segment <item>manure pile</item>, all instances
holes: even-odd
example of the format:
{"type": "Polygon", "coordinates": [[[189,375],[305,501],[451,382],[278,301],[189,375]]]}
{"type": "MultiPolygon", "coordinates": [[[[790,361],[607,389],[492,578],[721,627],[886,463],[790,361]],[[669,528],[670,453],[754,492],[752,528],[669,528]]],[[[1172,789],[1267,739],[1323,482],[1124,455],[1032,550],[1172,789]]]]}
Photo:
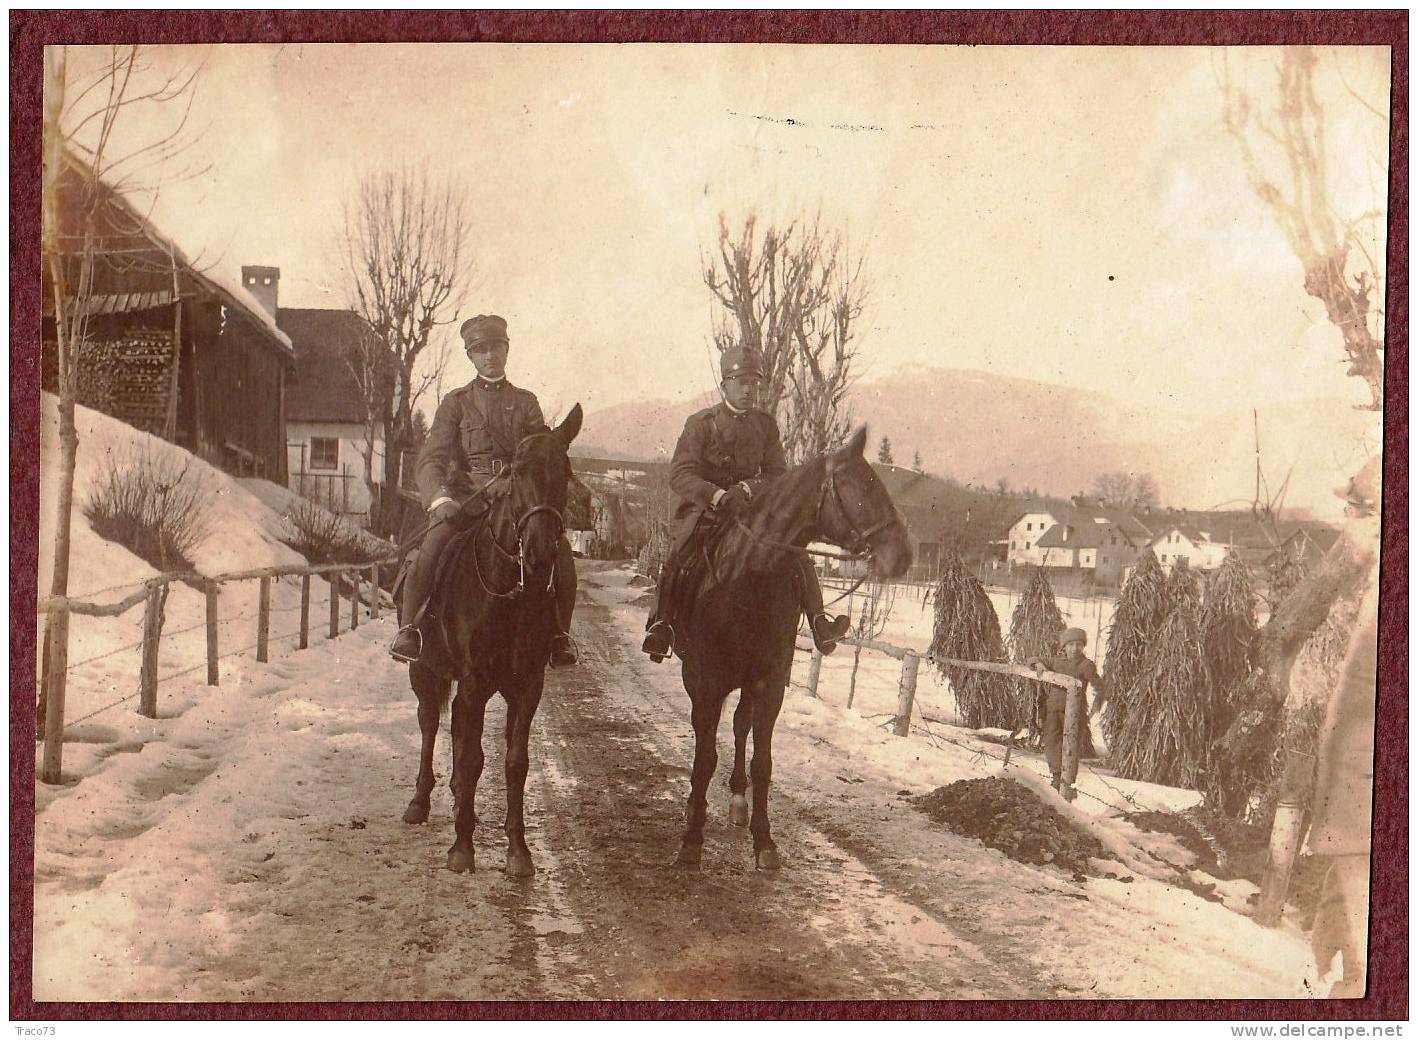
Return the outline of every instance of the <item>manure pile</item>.
{"type": "Polygon", "coordinates": [[[1089,858],[1108,859],[1110,855],[1101,843],[1037,797],[1032,790],[1012,780],[995,777],[957,781],[911,800],[916,809],[961,835],[975,839],[1017,861],[1035,865],[1054,865],[1076,876],[1107,876],[1089,864],[1089,858]]]}

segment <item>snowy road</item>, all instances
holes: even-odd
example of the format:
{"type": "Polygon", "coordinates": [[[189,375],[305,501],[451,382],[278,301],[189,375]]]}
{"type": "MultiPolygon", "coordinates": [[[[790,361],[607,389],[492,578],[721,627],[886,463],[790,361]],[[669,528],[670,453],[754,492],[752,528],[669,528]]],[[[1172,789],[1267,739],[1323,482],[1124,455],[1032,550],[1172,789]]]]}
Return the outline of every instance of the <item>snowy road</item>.
{"type": "Polygon", "coordinates": [[[576,625],[583,665],[551,675],[533,734],[526,823],[538,874],[524,883],[503,875],[501,701],[490,705],[475,874],[453,875],[442,867],[452,836],[446,720],[435,762],[439,780],[428,825],[411,827],[400,822],[417,767],[417,728],[405,674],[384,655],[391,626],[377,623],[249,672],[238,684],[175,703],[167,719],[139,721],[131,734],[90,727],[93,751],[76,785],[38,791],[35,990],[37,999],[342,1000],[626,998],[903,998],[1294,995],[1304,949],[1220,906],[1150,880],[1077,882],[1057,871],[1027,867],[931,824],[904,801],[974,761],[887,736],[873,724],[793,692],[777,729],[772,814],[785,869],[774,875],[753,870],[749,834],[726,824],[729,714],[724,718],[701,872],[675,868],[693,742],[676,668],[652,665],[634,648],[635,592],[623,571],[585,574],[576,625]]]}

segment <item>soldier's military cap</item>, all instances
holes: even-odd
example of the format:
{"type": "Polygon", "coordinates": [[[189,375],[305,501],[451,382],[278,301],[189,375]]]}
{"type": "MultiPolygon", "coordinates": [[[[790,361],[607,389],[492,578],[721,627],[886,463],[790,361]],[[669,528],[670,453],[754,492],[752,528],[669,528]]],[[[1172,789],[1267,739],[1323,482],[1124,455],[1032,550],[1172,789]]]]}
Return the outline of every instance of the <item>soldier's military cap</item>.
{"type": "Polygon", "coordinates": [[[1087,636],[1084,630],[1075,627],[1064,630],[1060,638],[1060,645],[1065,646],[1073,642],[1078,642],[1086,646],[1087,642],[1087,636]]]}
{"type": "Polygon", "coordinates": [[[722,380],[727,380],[732,377],[751,374],[761,378],[763,374],[762,360],[758,351],[751,347],[736,346],[722,352],[720,364],[722,380]]]}
{"type": "Polygon", "coordinates": [[[504,319],[495,315],[477,315],[466,320],[460,327],[460,334],[464,342],[465,349],[484,342],[496,342],[509,343],[507,325],[504,319]]]}

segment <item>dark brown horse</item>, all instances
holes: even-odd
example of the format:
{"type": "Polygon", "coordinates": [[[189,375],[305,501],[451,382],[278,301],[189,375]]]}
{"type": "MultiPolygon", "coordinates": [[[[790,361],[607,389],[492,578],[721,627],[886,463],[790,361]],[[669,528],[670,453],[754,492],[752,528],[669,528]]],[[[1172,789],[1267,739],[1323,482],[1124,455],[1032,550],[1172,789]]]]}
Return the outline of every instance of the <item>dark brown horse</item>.
{"type": "Polygon", "coordinates": [[[434,782],[432,759],[439,721],[453,681],[459,685],[452,707],[453,768],[450,783],[455,802],[455,840],[448,853],[447,868],[460,872],[474,869],[475,794],[484,764],[482,737],[486,704],[499,691],[506,702],[507,874],[522,877],[533,873],[532,859],[524,837],[523,803],[530,727],[541,698],[556,625],[552,572],[560,554],[569,469],[567,449],[581,427],[582,411],[577,404],[556,429],[523,438],[507,471],[487,486],[490,507],[472,527],[461,552],[450,560],[422,621],[423,653],[409,671],[416,697],[423,744],[415,794],[403,818],[408,824],[427,821],[434,782]]]}
{"type": "Polygon", "coordinates": [[[772,736],[790,674],[801,607],[793,558],[811,541],[829,542],[868,557],[874,572],[881,578],[899,577],[909,568],[912,557],[906,530],[884,487],[862,455],[867,432],[863,426],[839,449],[794,468],[762,489],[739,524],[727,529],[708,547],[698,595],[688,611],[681,677],[691,700],[696,745],[688,808],[688,822],[678,859],[680,865],[696,866],[701,860],[708,787],[718,763],[717,732],[725,699],[735,689],[743,691],[734,717],[735,759],[730,782],[730,820],[740,826],[747,822],[753,836],[756,866],[776,870],[781,861],[771,836],[768,813],[772,736]],[[745,770],[746,743],[751,731],[754,751],[751,767],[745,770]],[[750,773],[752,781],[752,817],[746,813],[750,773]]]}

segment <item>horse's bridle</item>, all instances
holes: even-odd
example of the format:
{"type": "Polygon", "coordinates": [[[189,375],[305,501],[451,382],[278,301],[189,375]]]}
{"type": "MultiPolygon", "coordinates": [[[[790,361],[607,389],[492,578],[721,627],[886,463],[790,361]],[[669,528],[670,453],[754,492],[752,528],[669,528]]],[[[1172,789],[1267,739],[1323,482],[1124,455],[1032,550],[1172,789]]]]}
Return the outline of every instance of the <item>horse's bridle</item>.
{"type": "Polygon", "coordinates": [[[871,538],[898,521],[894,514],[871,526],[865,531],[861,531],[849,513],[835,481],[835,471],[830,458],[826,465],[826,474],[821,488],[815,514],[818,530],[822,529],[822,515],[829,500],[833,503],[850,533],[851,539],[847,554],[833,553],[810,549],[767,538],[755,532],[740,518],[736,518],[735,525],[753,541],[767,547],[802,555],[811,555],[850,561],[858,561],[871,558],[872,553],[871,538]]]}
{"type": "Polygon", "coordinates": [[[895,515],[888,516],[864,531],[860,530],[848,511],[835,481],[835,468],[829,460],[817,507],[817,517],[819,530],[822,526],[822,516],[824,507],[830,499],[835,506],[842,520],[850,532],[851,542],[845,546],[852,555],[859,558],[870,558],[872,549],[871,538],[897,522],[895,515]]]}
{"type": "MultiPolygon", "coordinates": [[[[555,538],[559,539],[565,530],[563,513],[551,505],[539,504],[528,509],[518,519],[514,528],[517,540],[517,548],[515,553],[505,548],[498,540],[490,524],[491,508],[484,516],[474,536],[474,559],[475,569],[484,592],[494,597],[509,599],[517,598],[526,591],[527,566],[523,532],[532,518],[543,513],[549,514],[555,519],[557,531],[555,538]],[[518,564],[518,581],[509,591],[500,593],[489,587],[482,573],[476,550],[476,539],[483,529],[487,530],[488,540],[503,557],[518,564]]],[[[548,576],[546,590],[550,591],[555,584],[556,566],[554,561],[548,576]]]]}

